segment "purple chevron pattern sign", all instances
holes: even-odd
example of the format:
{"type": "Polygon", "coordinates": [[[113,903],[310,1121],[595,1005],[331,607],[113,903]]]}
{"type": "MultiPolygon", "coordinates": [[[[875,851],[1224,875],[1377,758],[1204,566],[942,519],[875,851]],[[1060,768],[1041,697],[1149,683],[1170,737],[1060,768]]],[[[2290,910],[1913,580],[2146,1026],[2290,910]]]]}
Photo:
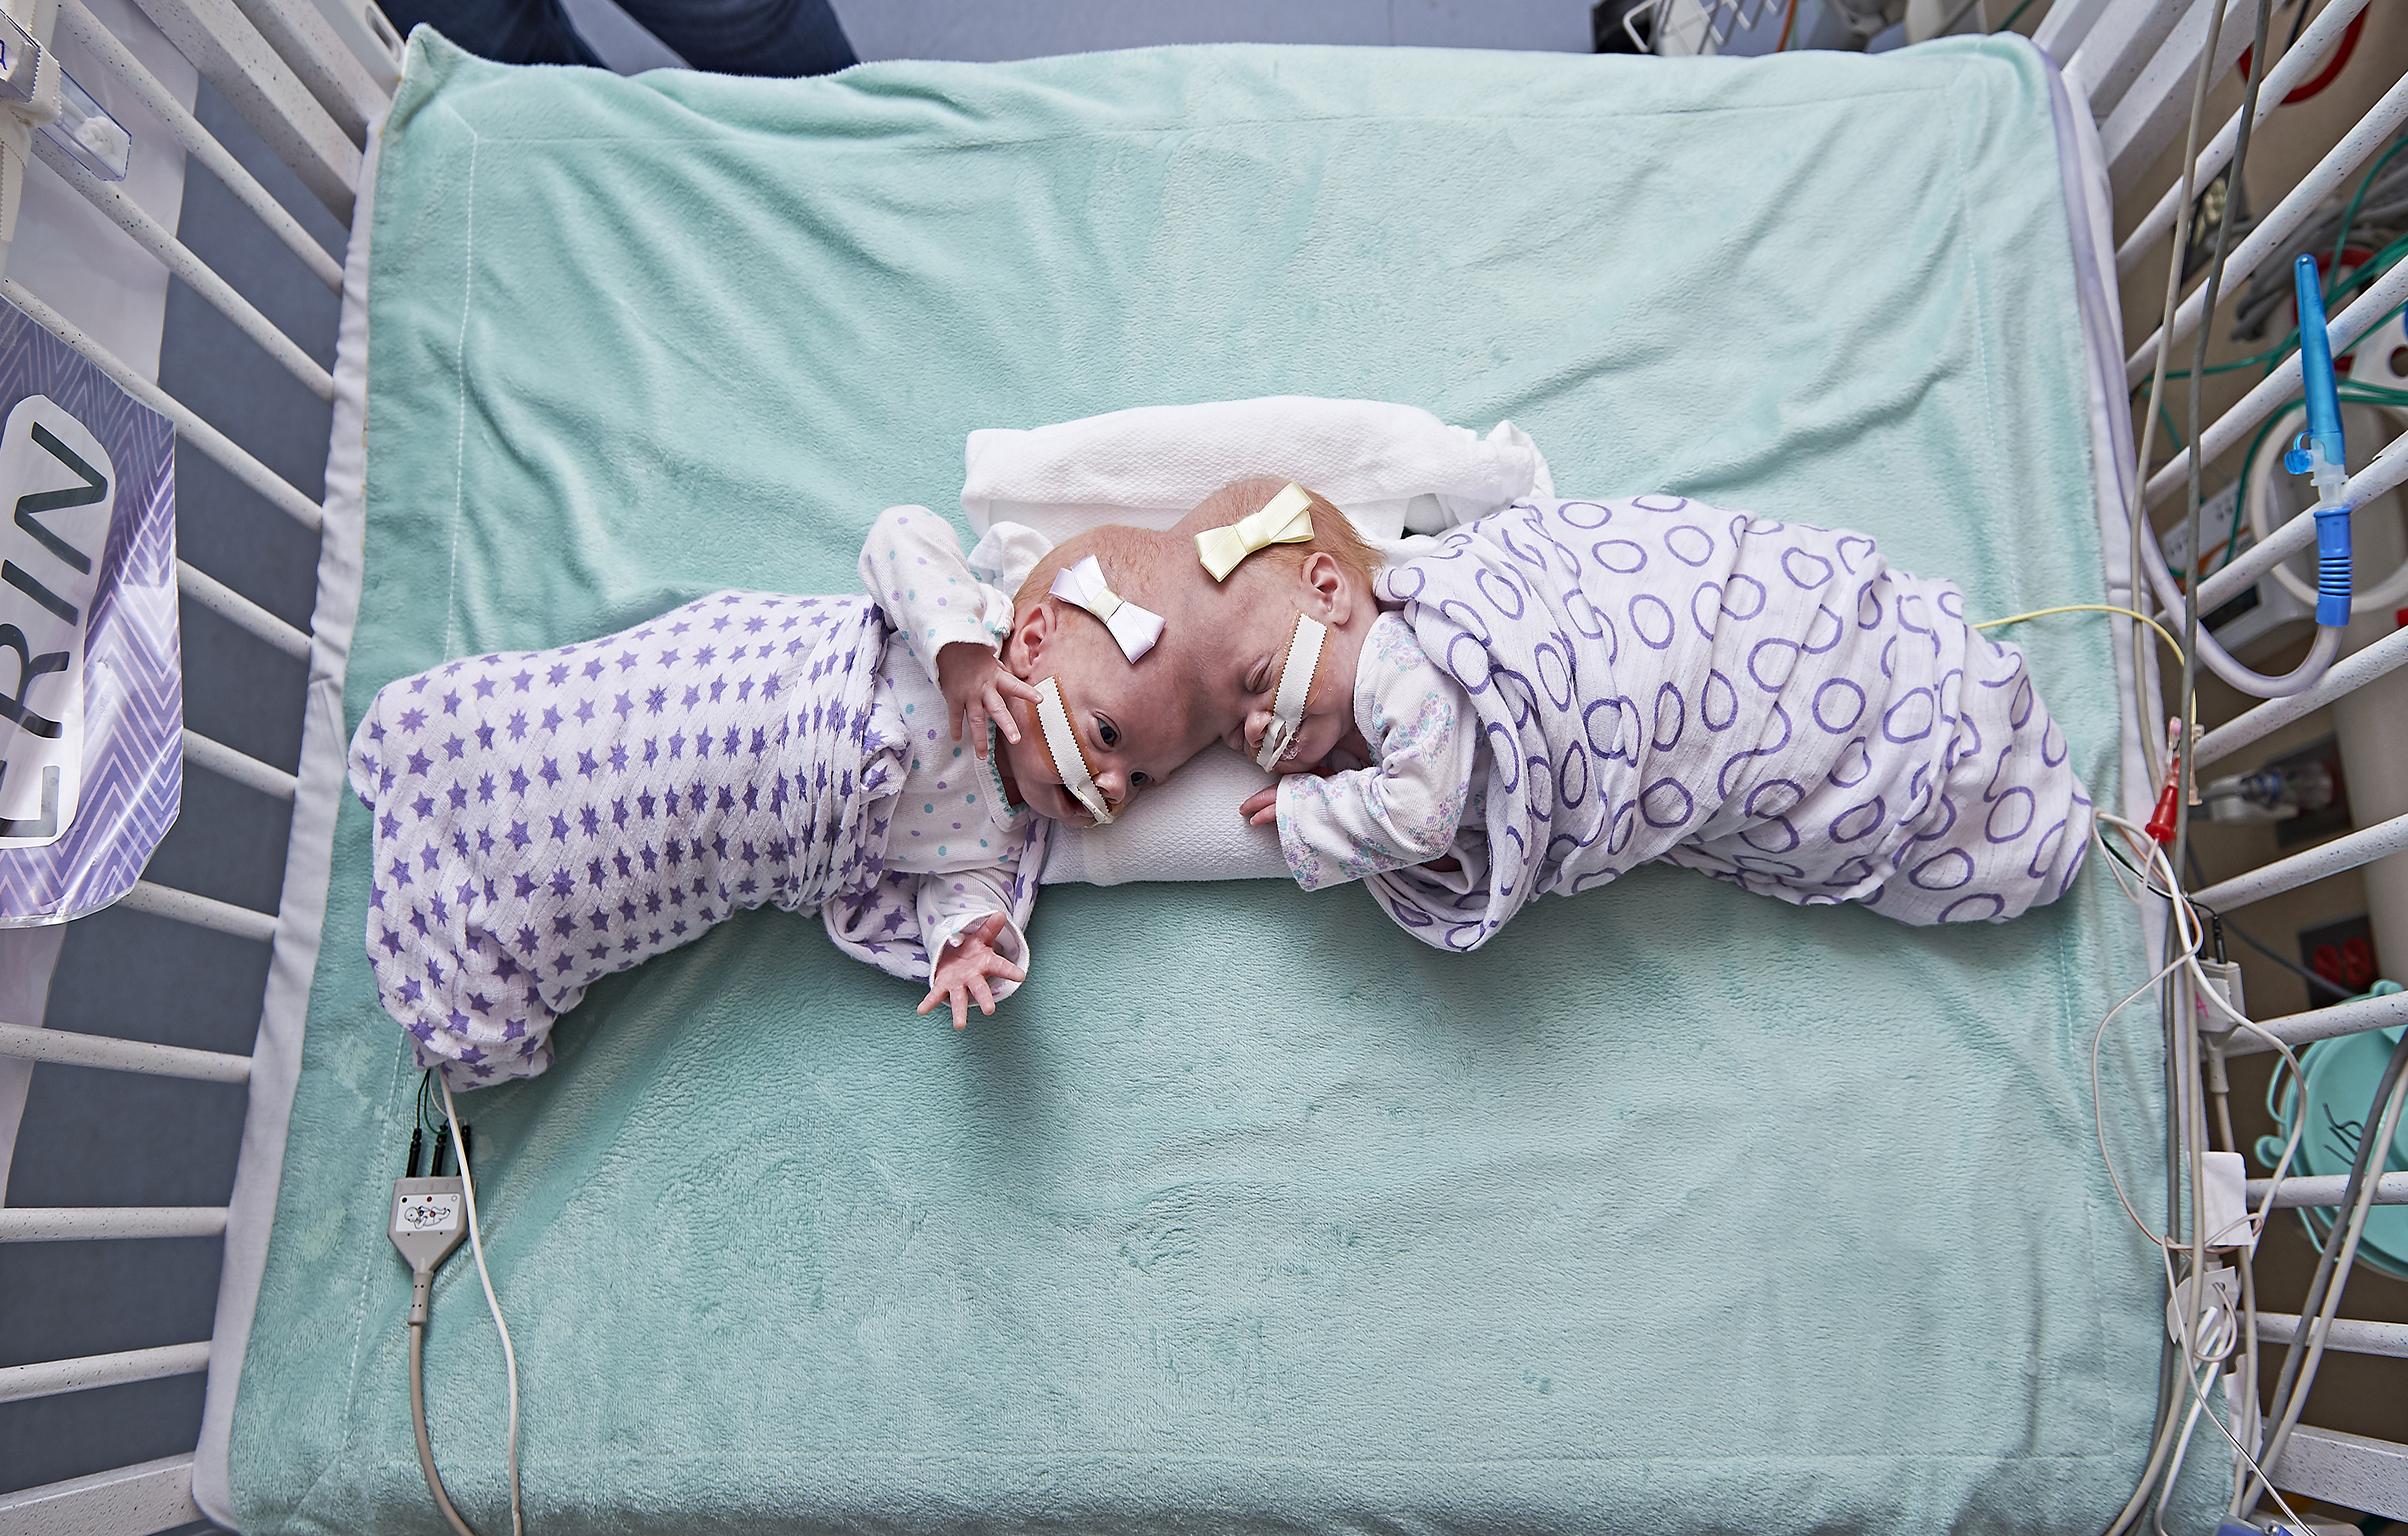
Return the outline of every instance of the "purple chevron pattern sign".
{"type": "Polygon", "coordinates": [[[174,528],[173,435],[170,424],[12,306],[0,301],[0,927],[57,923],[106,906],[130,889],[179,811],[181,787],[182,706],[174,528]]]}

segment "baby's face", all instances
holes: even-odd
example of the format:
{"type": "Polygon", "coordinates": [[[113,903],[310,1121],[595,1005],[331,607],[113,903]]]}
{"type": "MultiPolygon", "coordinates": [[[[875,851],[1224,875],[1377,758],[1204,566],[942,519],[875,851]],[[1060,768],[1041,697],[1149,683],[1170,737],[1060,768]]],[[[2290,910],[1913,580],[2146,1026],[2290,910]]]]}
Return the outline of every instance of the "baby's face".
{"type": "MultiPolygon", "coordinates": [[[[1212,722],[1202,719],[1183,690],[1175,685],[1166,648],[1159,645],[1136,665],[1127,662],[1100,622],[1051,598],[1017,623],[1003,655],[1011,671],[1034,684],[1050,677],[1056,682],[1081,754],[1101,796],[1117,817],[1142,789],[1165,778],[1215,738],[1212,722]]],[[[1093,819],[1064,786],[1062,776],[1046,746],[1035,707],[1016,699],[1008,701],[1022,738],[1017,744],[996,736],[1004,771],[1019,799],[1042,816],[1074,826],[1092,825],[1093,819]]]]}
{"type": "MultiPolygon", "coordinates": [[[[1326,620],[1327,614],[1303,573],[1268,561],[1248,561],[1223,586],[1198,599],[1184,616],[1187,643],[1178,656],[1187,689],[1214,737],[1253,761],[1272,722],[1274,702],[1300,613],[1326,620]]],[[[1344,658],[1346,637],[1334,630],[1326,635],[1297,737],[1272,771],[1291,774],[1321,763],[1353,726],[1352,667],[1344,658]]]]}

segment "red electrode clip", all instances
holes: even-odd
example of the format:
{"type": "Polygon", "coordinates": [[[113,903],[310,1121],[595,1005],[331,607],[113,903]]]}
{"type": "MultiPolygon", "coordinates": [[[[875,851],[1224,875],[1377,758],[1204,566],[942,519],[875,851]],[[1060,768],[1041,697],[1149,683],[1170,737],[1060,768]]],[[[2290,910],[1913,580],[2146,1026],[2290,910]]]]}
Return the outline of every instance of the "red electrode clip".
{"type": "Polygon", "coordinates": [[[2178,719],[2169,722],[2168,733],[2169,746],[2167,775],[2145,830],[2150,837],[2161,845],[2171,845],[2175,837],[2181,778],[2181,746],[2183,731],[2182,722],[2178,719]]]}

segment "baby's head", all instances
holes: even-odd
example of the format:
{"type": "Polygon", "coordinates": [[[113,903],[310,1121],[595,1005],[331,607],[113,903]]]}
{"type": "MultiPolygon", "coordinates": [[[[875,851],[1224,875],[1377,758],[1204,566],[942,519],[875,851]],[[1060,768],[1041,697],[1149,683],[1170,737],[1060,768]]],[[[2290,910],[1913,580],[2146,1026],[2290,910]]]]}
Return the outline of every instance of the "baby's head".
{"type": "Polygon", "coordinates": [[[1199,503],[1170,533],[1187,565],[1204,579],[1173,588],[1184,603],[1171,620],[1179,677],[1197,716],[1226,744],[1259,761],[1267,736],[1286,735],[1276,724],[1282,679],[1292,654],[1299,668],[1312,667],[1289,685],[1303,694],[1295,729],[1270,766],[1283,773],[1315,766],[1354,727],[1353,686],[1363,640],[1378,612],[1372,586],[1379,560],[1334,505],[1300,486],[1301,509],[1281,479],[1255,478],[1231,483],[1199,503]],[[1266,510],[1292,534],[1309,518],[1309,539],[1260,544],[1217,579],[1200,564],[1198,534],[1224,546],[1215,553],[1224,564],[1244,546],[1212,533],[1266,510]],[[1309,655],[1314,626],[1319,626],[1320,653],[1309,655]]]}
{"type": "MultiPolygon", "coordinates": [[[[1002,646],[1002,662],[1014,675],[1042,687],[1049,678],[1057,686],[1073,749],[1107,809],[1116,816],[1141,789],[1166,777],[1221,734],[1221,726],[1198,709],[1190,691],[1178,685],[1174,614],[1189,607],[1193,586],[1210,583],[1195,566],[1192,546],[1158,531],[1109,524],[1086,531],[1057,546],[1038,561],[1016,596],[1014,623],[1002,646]],[[1092,609],[1054,593],[1056,578],[1091,556],[1112,596],[1171,620],[1162,638],[1131,663],[1112,630],[1092,609]]],[[[1074,795],[1047,744],[1041,710],[1017,698],[1007,701],[1022,736],[1017,744],[996,735],[1001,768],[1015,797],[1051,819],[1082,826],[1096,820],[1074,795]]]]}

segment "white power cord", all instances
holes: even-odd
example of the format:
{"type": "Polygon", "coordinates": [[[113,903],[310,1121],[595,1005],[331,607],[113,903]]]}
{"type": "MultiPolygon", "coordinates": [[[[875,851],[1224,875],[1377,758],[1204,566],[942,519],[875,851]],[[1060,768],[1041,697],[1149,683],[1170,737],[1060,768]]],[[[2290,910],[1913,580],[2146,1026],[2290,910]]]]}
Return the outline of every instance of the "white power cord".
{"type": "MultiPolygon", "coordinates": [[[[2205,936],[2194,907],[2183,894],[2163,849],[2140,827],[2119,816],[2103,812],[2096,815],[2102,841],[2108,828],[2118,832],[2146,861],[2144,868],[2159,877],[2160,885],[2125,890],[2136,899],[2154,895],[2168,900],[2176,923],[2177,955],[2106,1012],[2094,1033],[2090,1054],[2095,1132],[2104,1165],[2114,1191],[2128,1218],[2145,1239],[2169,1253],[2190,1245],[2152,1230],[2133,1206],[2119,1176],[2108,1146],[2104,1125],[2100,1054],[2107,1028],[2123,1010],[2153,991],[2178,970],[2187,970],[2195,980],[2195,991],[2222,1013],[2235,1028],[2245,1030],[2269,1044],[2298,1081],[2305,1079],[2299,1058],[2287,1043],[2235,1009],[2209,980],[2197,958],[2205,936]]],[[[2269,1193],[2249,1216],[2247,1246],[2254,1246],[2274,1212],[2272,1190],[2286,1174],[2303,1136],[2305,1116],[2297,1116],[2269,1183],[2269,1193]]],[[[2124,879],[2119,866],[2110,860],[2120,884],[2124,879]]]]}
{"type": "Polygon", "coordinates": [[[462,1132],[449,1084],[437,1073],[437,1080],[459,1163],[472,1255],[505,1358],[508,1409],[506,1449],[512,1536],[524,1536],[518,1449],[519,1431],[519,1399],[518,1376],[513,1346],[486,1262],[467,1142],[462,1132]]]}
{"type": "MultiPolygon", "coordinates": [[[[2120,1205],[2137,1230],[2159,1249],[2169,1294],[2169,1325],[2182,1358],[2178,1372],[2192,1401],[2178,1426],[2172,1412],[2181,1402],[2163,1405],[2147,1464],[2132,1499],[2111,1530],[2126,1530],[2145,1508],[2158,1532],[2189,1444],[2201,1419],[2215,1426],[2234,1451],[2237,1465],[2266,1485],[2281,1511],[2296,1524],[2299,1517],[2263,1477],[2259,1461],[2214,1411],[2206,1396],[2207,1384],[2254,1330],[2254,1286],[2245,1283],[2251,1251],[2274,1212],[2273,1195],[2296,1153],[2305,1125],[2295,1122],[2264,1198],[2246,1216],[2247,1232],[2235,1255],[2244,1276],[2244,1307],[2236,1314],[2225,1301],[2208,1306],[2206,1274],[2197,1258],[2208,1236],[2201,1231],[2186,1239],[2153,1231],[2133,1206],[2114,1165],[2106,1136],[2099,1059],[2106,1028],[2129,1006],[2175,977],[2187,982],[2176,998],[2202,997],[2234,1026],[2267,1042],[2297,1079],[2302,1068],[2289,1044],[2237,1010],[2206,974],[2198,958],[2206,936],[2196,908],[2184,893],[2167,852],[2142,827],[2111,813],[2099,812],[2097,835],[2104,846],[2113,832],[2141,860],[2138,886],[2128,882],[2119,859],[2109,860],[2118,882],[2134,900],[2165,899],[2173,922],[2173,958],[2109,1010],[2094,1033],[2090,1056],[2095,1132],[2107,1174],[2120,1205]],[[2192,1282],[2177,1282],[2172,1261],[2177,1252],[2195,1255],[2192,1282]]],[[[2198,1020],[2187,1005],[2176,1012],[2176,1026],[2196,1039],[2198,1020]]],[[[2206,1218],[2196,1199],[2191,1212],[2194,1227],[2206,1218]]],[[[2254,1371],[2246,1386],[2254,1393],[2254,1371]]]]}

